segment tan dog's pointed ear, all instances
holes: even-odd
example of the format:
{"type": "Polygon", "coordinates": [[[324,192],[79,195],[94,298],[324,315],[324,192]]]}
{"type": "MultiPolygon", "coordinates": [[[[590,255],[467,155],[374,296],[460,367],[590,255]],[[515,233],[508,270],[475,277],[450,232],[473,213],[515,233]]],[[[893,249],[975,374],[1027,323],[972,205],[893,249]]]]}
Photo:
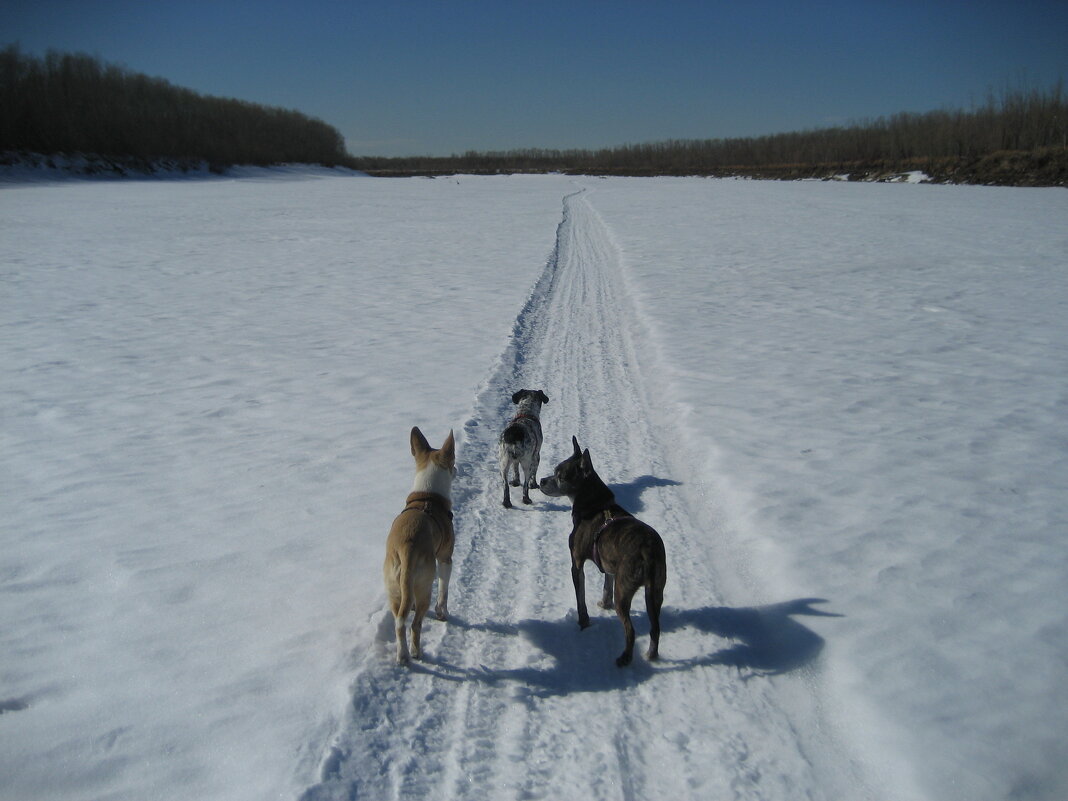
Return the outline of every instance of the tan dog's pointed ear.
{"type": "Polygon", "coordinates": [[[428,442],[418,427],[413,427],[411,432],[410,439],[411,449],[412,455],[417,457],[421,454],[426,453],[432,450],[428,442]]]}
{"type": "Polygon", "coordinates": [[[453,431],[451,429],[440,450],[446,457],[450,464],[455,461],[455,443],[453,431]]]}

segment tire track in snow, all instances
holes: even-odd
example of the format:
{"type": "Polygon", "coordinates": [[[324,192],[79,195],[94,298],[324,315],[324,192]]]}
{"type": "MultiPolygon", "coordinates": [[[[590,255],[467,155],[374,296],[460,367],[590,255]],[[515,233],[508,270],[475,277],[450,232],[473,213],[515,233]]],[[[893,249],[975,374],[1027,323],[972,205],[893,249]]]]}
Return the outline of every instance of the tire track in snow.
{"type": "MultiPolygon", "coordinates": [[[[716,605],[714,574],[701,560],[707,513],[692,511],[679,487],[685,480],[661,443],[677,441],[681,433],[657,428],[655,389],[642,382],[642,323],[624,287],[620,254],[585,190],[566,196],[555,249],[516,322],[508,347],[478,396],[462,440],[460,474],[454,485],[457,539],[448,624],[429,621],[423,632],[427,661],[405,669],[392,664],[392,622],[385,609],[375,613],[380,637],[358,670],[345,723],[322,767],[322,782],[306,791],[304,799],[625,799],[645,797],[787,799],[823,797],[789,718],[780,710],[771,681],[746,681],[714,656],[730,645],[701,629],[693,613],[716,605]],[[520,387],[545,389],[551,401],[543,410],[542,476],[570,452],[572,433],[591,450],[595,466],[623,504],[660,530],[668,549],[668,572],[660,663],[645,662],[648,628],[642,593],[636,595],[633,614],[638,637],[635,663],[623,670],[614,665],[623,635],[614,613],[591,607],[592,627],[577,629],[567,547],[570,508],[534,492],[534,506],[502,509],[496,461],[496,435],[513,413],[510,395],[520,387]]],[[[599,592],[600,575],[587,564],[587,591],[592,602],[599,592]]]]}

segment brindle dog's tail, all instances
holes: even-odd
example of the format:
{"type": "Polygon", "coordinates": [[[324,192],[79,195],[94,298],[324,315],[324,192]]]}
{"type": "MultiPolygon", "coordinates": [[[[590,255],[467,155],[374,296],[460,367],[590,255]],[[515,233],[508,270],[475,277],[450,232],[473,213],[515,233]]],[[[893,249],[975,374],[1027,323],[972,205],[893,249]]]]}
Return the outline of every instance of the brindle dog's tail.
{"type": "Polygon", "coordinates": [[[647,613],[650,620],[650,645],[646,656],[650,661],[658,658],[659,641],[661,628],[660,623],[660,616],[666,583],[666,557],[662,541],[657,542],[658,558],[649,559],[646,564],[645,589],[645,598],[647,613]]]}

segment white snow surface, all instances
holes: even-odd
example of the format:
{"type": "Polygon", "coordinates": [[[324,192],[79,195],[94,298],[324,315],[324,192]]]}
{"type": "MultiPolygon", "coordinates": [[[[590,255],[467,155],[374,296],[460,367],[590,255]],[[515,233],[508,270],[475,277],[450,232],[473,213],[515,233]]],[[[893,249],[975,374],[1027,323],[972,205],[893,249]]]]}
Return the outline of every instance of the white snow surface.
{"type": "Polygon", "coordinates": [[[197,180],[14,182],[0,186],[0,781],[0,799],[599,799],[636,798],[1046,800],[1068,796],[1068,192],[924,185],[542,176],[380,180],[292,168],[197,180]],[[621,503],[661,531],[669,556],[660,661],[646,661],[648,622],[638,593],[636,662],[617,669],[622,631],[613,613],[596,608],[597,569],[585,568],[593,626],[578,630],[568,560],[569,506],[533,492],[534,505],[502,509],[495,446],[520,387],[544,389],[542,476],[580,440],[621,503]],[[385,536],[412,483],[408,430],[416,424],[436,446],[452,428],[461,443],[453,495],[457,543],[448,623],[427,622],[424,661],[397,667],[380,573],[385,536]]]}

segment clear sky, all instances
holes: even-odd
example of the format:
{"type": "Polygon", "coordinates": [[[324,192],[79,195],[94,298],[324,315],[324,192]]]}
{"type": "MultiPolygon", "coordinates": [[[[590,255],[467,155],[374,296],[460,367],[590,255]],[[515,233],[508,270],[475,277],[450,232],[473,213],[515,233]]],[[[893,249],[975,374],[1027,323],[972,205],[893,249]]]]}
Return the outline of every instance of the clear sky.
{"type": "Polygon", "coordinates": [[[523,148],[591,148],[662,140],[748,136],[829,126],[907,111],[968,107],[1007,87],[1050,88],[1058,78],[1068,79],[1068,0],[887,0],[883,2],[756,0],[649,2],[593,0],[498,0],[264,1],[213,0],[0,0],[0,45],[18,44],[26,54],[43,55],[48,49],[83,52],[200,92],[300,110],[338,127],[354,155],[448,155],[465,151],[523,148]]]}

